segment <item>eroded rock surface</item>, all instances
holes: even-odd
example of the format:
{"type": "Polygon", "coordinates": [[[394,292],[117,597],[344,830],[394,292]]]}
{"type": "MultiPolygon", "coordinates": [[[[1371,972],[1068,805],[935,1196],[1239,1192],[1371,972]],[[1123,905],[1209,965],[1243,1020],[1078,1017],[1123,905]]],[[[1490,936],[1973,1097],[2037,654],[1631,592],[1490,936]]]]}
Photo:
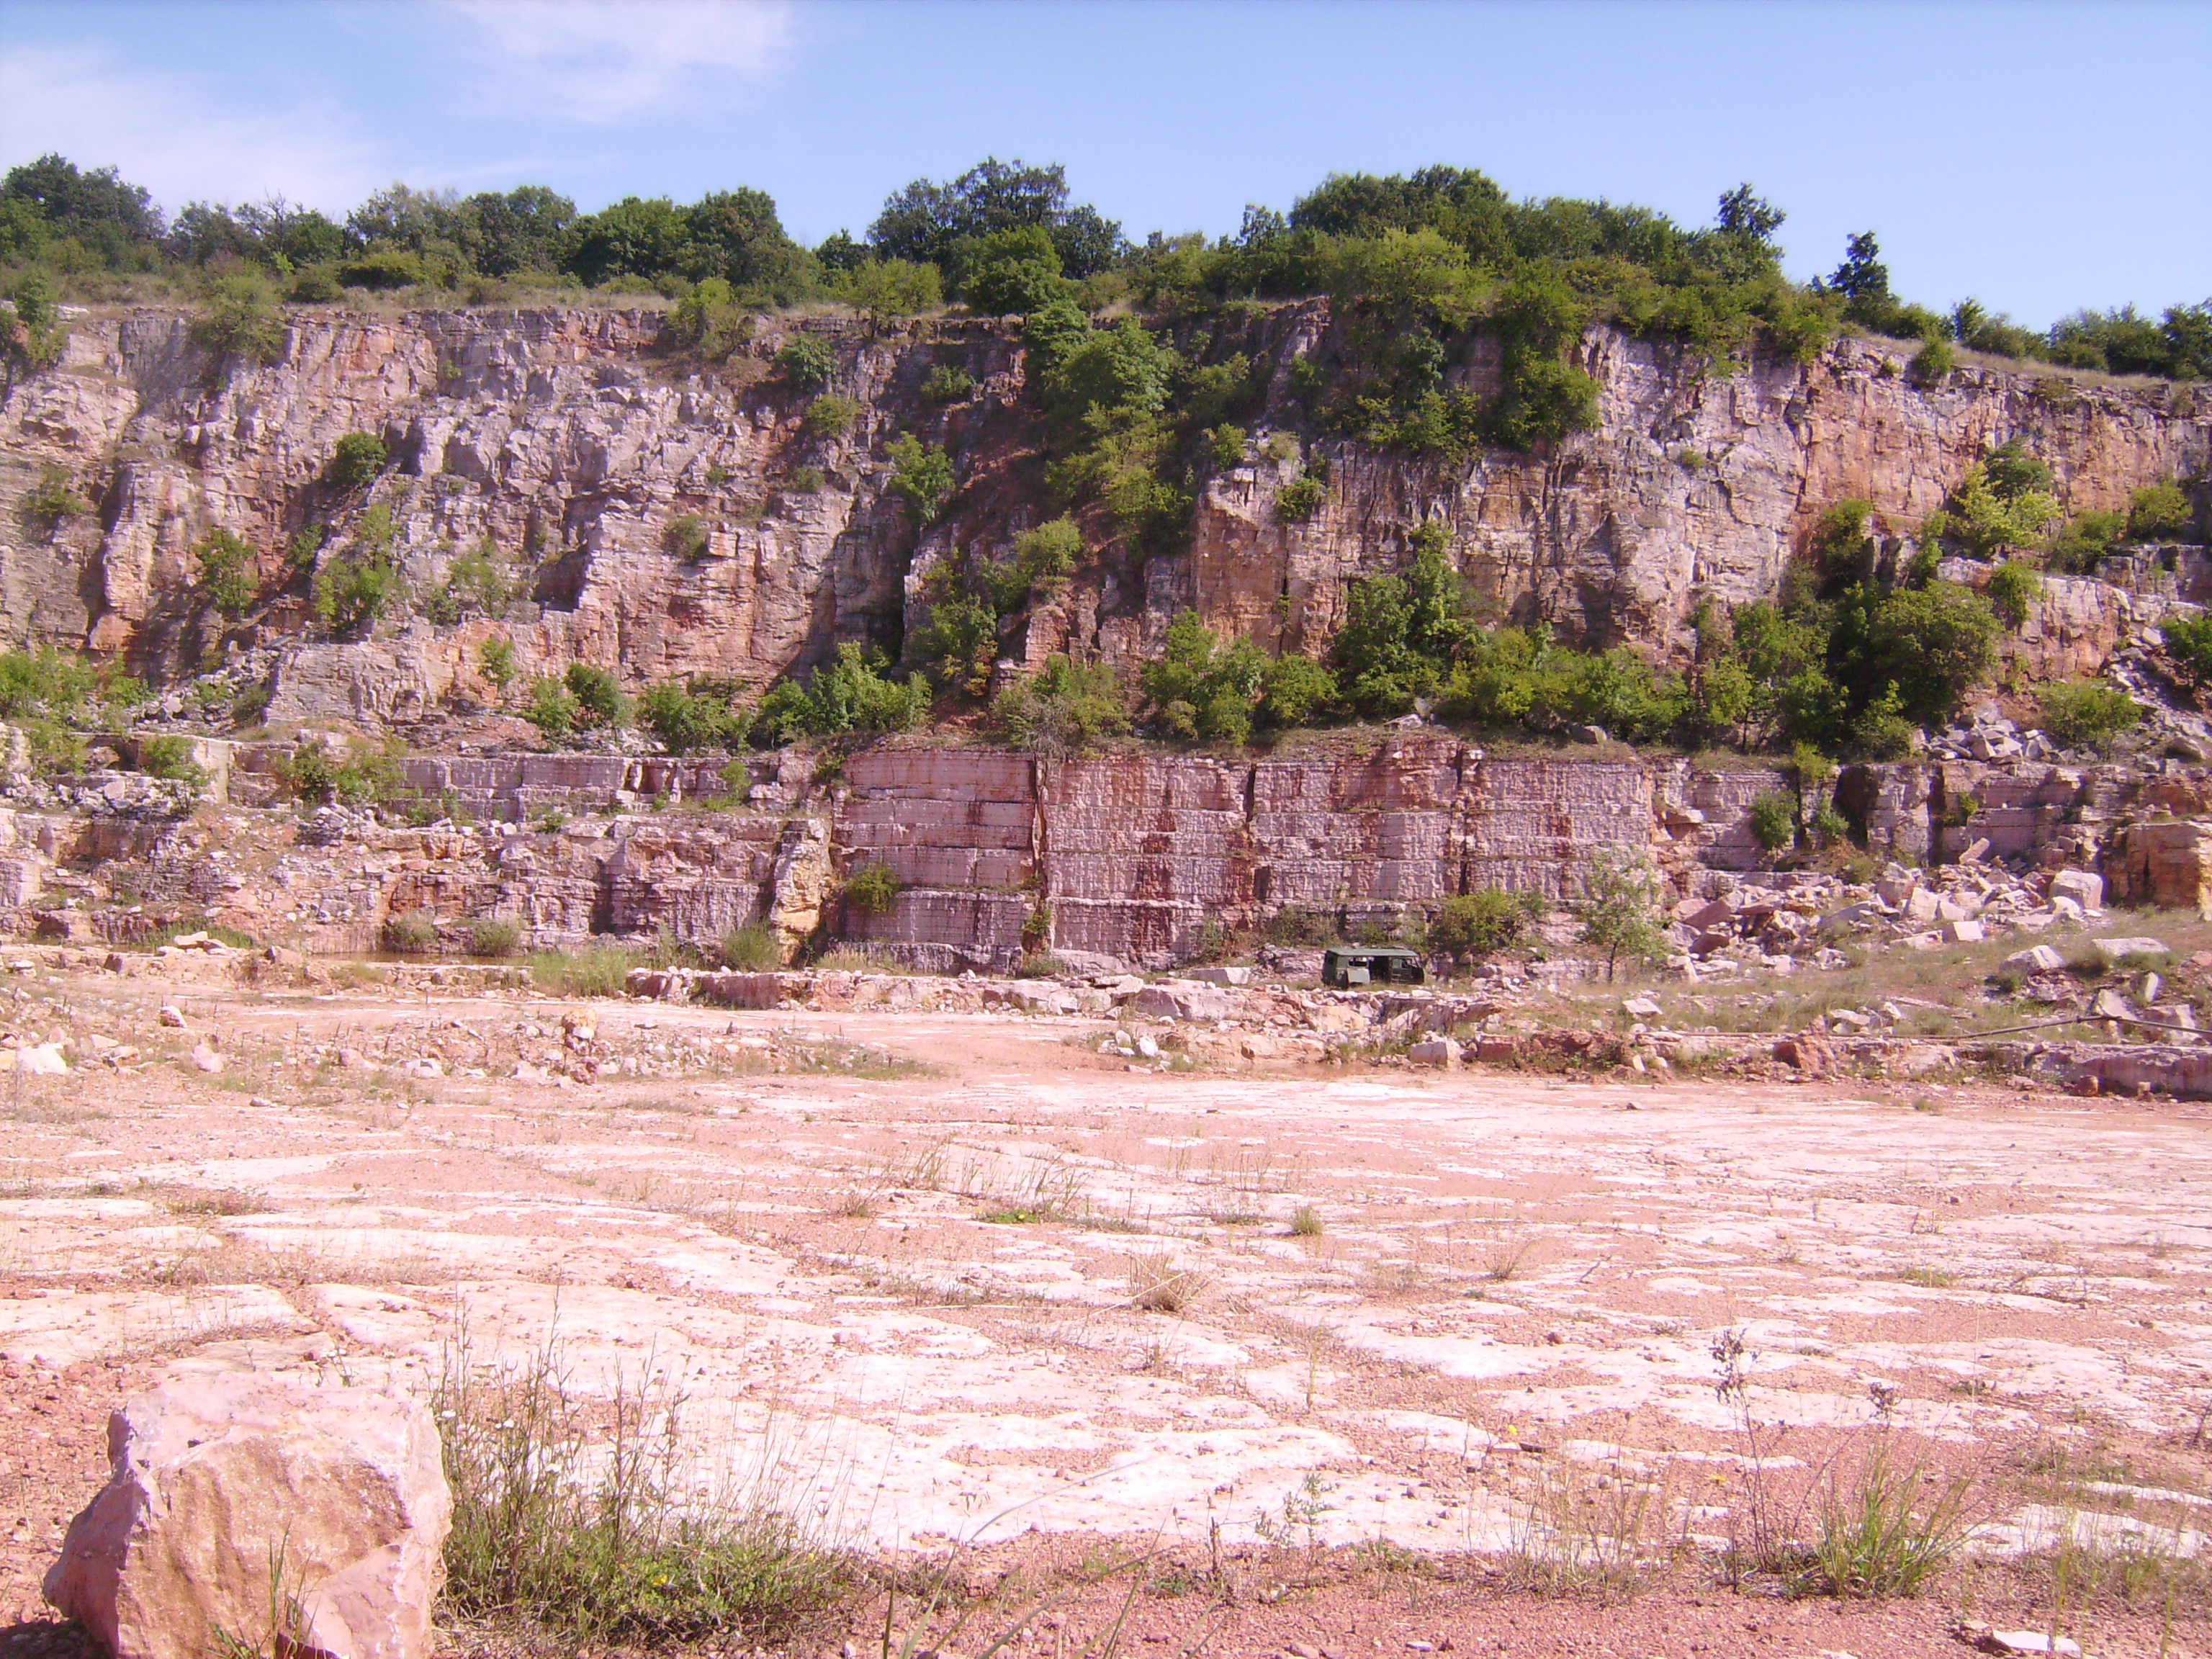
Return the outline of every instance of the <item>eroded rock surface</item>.
{"type": "Polygon", "coordinates": [[[44,1588],[49,1603],[84,1624],[118,1659],[200,1659],[229,1639],[261,1652],[281,1635],[295,1652],[349,1659],[417,1659],[428,1651],[430,1607],[444,1577],[441,1551],[452,1515],[435,1426],[422,1404],[370,1389],[316,1389],[290,1377],[225,1373],[177,1378],[132,1400],[110,1421],[111,1482],[74,1522],[44,1588]]]}

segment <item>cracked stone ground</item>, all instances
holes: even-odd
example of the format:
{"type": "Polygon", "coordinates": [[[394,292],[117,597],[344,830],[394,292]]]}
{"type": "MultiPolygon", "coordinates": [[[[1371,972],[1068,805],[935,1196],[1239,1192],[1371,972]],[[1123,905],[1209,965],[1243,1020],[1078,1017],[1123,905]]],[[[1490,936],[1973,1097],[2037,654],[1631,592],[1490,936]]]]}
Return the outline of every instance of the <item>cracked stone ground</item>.
{"type": "MultiPolygon", "coordinates": [[[[1755,1480],[1817,1484],[1880,1445],[1968,1478],[1979,1559],[2046,1550],[2061,1534],[2166,1559],[2193,1555],[2207,1523],[2212,1114],[2189,1103],[2069,1100],[1979,1086],[1651,1083],[1404,1070],[1130,1073],[1075,1041],[1099,1024],[1003,1017],[792,1016],[598,1003],[598,1037],[648,1070],[688,1045],[706,1066],[562,1087],[510,1074],[560,1042],[561,1003],[467,998],[430,1004],[234,993],[51,975],[15,980],[17,1030],[132,1039],[141,1069],[0,1079],[0,1485],[18,1484],[0,1576],[12,1614],[27,1620],[59,1524],[97,1486],[105,1407],[164,1368],[245,1365],[423,1389],[453,1365],[518,1364],[550,1347],[570,1389],[679,1398],[688,1479],[767,1495],[828,1535],[882,1550],[972,1548],[981,1560],[1115,1536],[1172,1553],[1388,1545],[1435,1562],[1523,1559],[1578,1530],[1717,1549],[1741,1522],[1755,1480]],[[208,1078],[175,1058],[207,1031],[222,1036],[228,1069],[208,1078]],[[1746,1344],[1741,1388],[1723,1397],[1714,1346],[1731,1330],[1746,1344]],[[156,1024],[161,1000],[182,1007],[186,1030],[156,1024]]],[[[1918,1652],[1957,1602],[1864,1616],[1854,1652],[1918,1652]]],[[[2181,1608],[2184,1642],[2203,1643],[2203,1607],[2181,1608]]]]}

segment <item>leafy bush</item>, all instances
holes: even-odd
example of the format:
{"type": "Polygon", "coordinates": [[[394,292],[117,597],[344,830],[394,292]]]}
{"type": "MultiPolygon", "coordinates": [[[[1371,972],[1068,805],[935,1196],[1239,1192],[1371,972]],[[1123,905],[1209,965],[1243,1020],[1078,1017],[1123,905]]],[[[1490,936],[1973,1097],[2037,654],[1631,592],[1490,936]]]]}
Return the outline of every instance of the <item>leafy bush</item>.
{"type": "Polygon", "coordinates": [[[2048,568],[2065,574],[2092,574],[2099,561],[2110,553],[2127,532],[2126,516],[2114,512],[2091,510],[2081,513],[2069,521],[2057,539],[2046,561],[2048,568]]]}
{"type": "Polygon", "coordinates": [[[517,667],[514,647],[511,641],[502,636],[485,640],[479,647],[477,660],[478,672],[488,683],[502,690],[515,678],[517,667]]]}
{"type": "Polygon", "coordinates": [[[398,572],[386,562],[367,558],[344,557],[328,562],[319,574],[313,588],[313,605],[318,615],[334,634],[345,635],[369,628],[387,610],[399,588],[398,572]]]}
{"type": "Polygon", "coordinates": [[[814,494],[823,489],[826,480],[823,469],[811,465],[804,465],[793,468],[787,481],[786,488],[793,493],[802,495],[814,494]]]}
{"type": "Polygon", "coordinates": [[[1600,848],[1587,864],[1583,894],[1573,909],[1581,924],[1578,939],[1605,954],[1608,981],[1614,978],[1619,958],[1651,959],[1662,953],[1666,938],[1659,919],[1660,879],[1649,860],[1613,848],[1600,848]]]}
{"type": "Polygon", "coordinates": [[[754,319],[749,310],[738,302],[728,281],[712,276],[697,283],[671,312],[665,325],[668,340],[683,353],[704,362],[721,362],[751,337],[754,319]]]}
{"type": "Polygon", "coordinates": [[[668,522],[663,532],[663,545],[672,556],[689,561],[695,561],[705,557],[711,545],[709,529],[705,520],[697,514],[685,513],[676,516],[668,522]]]}
{"type": "Polygon", "coordinates": [[[424,954],[436,949],[440,942],[440,934],[434,918],[425,912],[412,911],[394,913],[386,918],[381,931],[382,942],[386,951],[404,954],[424,954]]]}
{"type": "Polygon", "coordinates": [[[1486,889],[1445,898],[1429,923],[1428,936],[1431,945],[1460,960],[1492,956],[1521,944],[1547,908],[1540,894],[1486,889]]]}
{"type": "Polygon", "coordinates": [[[82,733],[58,720],[42,717],[26,721],[21,727],[33,773],[40,776],[74,776],[82,774],[88,762],[88,747],[82,733]]]}
{"type": "Polygon", "coordinates": [[[2092,681],[2047,684],[2038,690],[2039,723],[2053,741],[2064,748],[2103,750],[2118,734],[2140,724],[2144,717],[2143,708],[2118,689],[2092,681]]]}
{"type": "Polygon", "coordinates": [[[487,536],[474,550],[455,556],[447,564],[445,578],[426,604],[425,611],[432,621],[444,626],[457,625],[472,613],[496,614],[505,609],[510,597],[504,562],[491,538],[487,536]]]}
{"type": "Polygon", "coordinates": [[[76,490],[68,471],[52,463],[41,463],[38,480],[22,499],[21,509],[25,518],[51,532],[64,519],[90,513],[92,504],[76,490]]]}
{"type": "Polygon", "coordinates": [[[300,743],[286,759],[280,771],[281,780],[296,799],[313,804],[336,802],[357,806],[377,805],[398,793],[401,780],[397,748],[343,753],[334,750],[321,738],[300,743]]]}
{"type": "Polygon", "coordinates": [[[1104,738],[1127,733],[1130,725],[1126,696],[1111,668],[1105,665],[1077,665],[1064,654],[1054,653],[1036,673],[1008,685],[994,702],[991,711],[992,726],[1002,741],[1054,758],[1079,756],[1093,750],[1104,738]]]}
{"type": "Polygon", "coordinates": [[[475,957],[498,958],[514,956],[521,945],[521,931],[518,924],[510,921],[482,918],[471,924],[469,939],[469,953],[475,957]]]}
{"type": "Polygon", "coordinates": [[[196,787],[205,781],[205,773],[192,759],[192,740],[181,735],[159,735],[143,739],[138,746],[138,767],[147,776],[185,782],[196,787]]]}
{"type": "Polygon", "coordinates": [[[1749,809],[1747,823],[1753,837],[1763,850],[1771,855],[1789,844],[1795,838],[1797,803],[1791,795],[1770,790],[1756,798],[1749,809]]]}
{"type": "Polygon", "coordinates": [[[853,427],[860,411],[860,406],[855,399],[836,394],[827,394],[817,398],[811,404],[803,419],[804,430],[811,436],[824,439],[833,439],[842,435],[853,427]]]}
{"type": "Polygon", "coordinates": [[[827,385],[837,366],[835,349],[826,340],[803,334],[793,337],[778,350],[774,360],[777,370],[793,385],[805,390],[817,390],[827,385]]]}
{"type": "Polygon", "coordinates": [[[887,732],[912,729],[927,714],[931,699],[927,678],[916,672],[902,683],[889,677],[885,659],[854,642],[842,644],[833,658],[814,668],[805,686],[788,679],[773,687],[759,706],[754,730],[759,739],[776,744],[803,737],[831,737],[854,732],[887,732]]]}
{"type": "Polygon", "coordinates": [[[253,571],[254,551],[249,544],[226,529],[215,528],[204,537],[197,548],[201,587],[208,600],[223,617],[234,618],[244,614],[251,606],[256,590],[253,571]]]}
{"type": "Polygon", "coordinates": [[[865,914],[878,915],[889,911],[903,885],[889,866],[878,860],[867,862],[849,874],[843,884],[842,895],[847,906],[865,914]]]}
{"type": "Polygon", "coordinates": [[[2027,454],[2020,441],[2014,439],[1996,448],[1968,471],[1948,500],[1943,526],[1978,557],[1990,558],[2005,548],[2033,548],[2048,526],[2061,517],[2048,466],[2027,454]]]}
{"type": "Polygon", "coordinates": [[[895,469],[888,487],[908,503],[918,527],[925,529],[935,522],[953,491],[957,481],[951,463],[943,450],[926,446],[911,434],[903,434],[890,444],[888,453],[895,469]]]}
{"type": "Polygon", "coordinates": [[[563,686],[574,700],[578,725],[620,727],[628,719],[628,705],[615,676],[610,671],[587,664],[572,663],[563,676],[563,686]]]}
{"type": "Polygon", "coordinates": [[[935,308],[943,303],[941,274],[936,264],[896,258],[878,258],[861,264],[830,284],[833,295],[867,315],[872,325],[879,325],[885,320],[917,315],[935,308]]]}
{"type": "Polygon", "coordinates": [[[1239,744],[1249,739],[1254,711],[1261,696],[1268,659],[1249,641],[1239,640],[1224,647],[1194,611],[1184,611],[1171,623],[1159,654],[1143,666],[1139,679],[1160,729],[1171,737],[1239,744]]]}
{"type": "Polygon", "coordinates": [[[1842,607],[1830,652],[1842,662],[1840,683],[1863,688],[1897,688],[1903,713],[1931,721],[1946,717],[1965,691],[1985,674],[1994,662],[1998,621],[1986,599],[1954,583],[1934,581],[1919,589],[1900,588],[1884,595],[1869,587],[1856,588],[1842,607]]]}
{"type": "Polygon", "coordinates": [[[1950,344],[1942,340],[1931,340],[1922,345],[1910,361],[1909,372],[1915,384],[1923,386],[1938,385],[1954,367],[1954,354],[1950,344]]]}
{"type": "Polygon", "coordinates": [[[2193,515],[2188,496],[2177,483],[2167,482],[2146,486],[2134,492],[2126,521],[2127,535],[2132,540],[2173,539],[2186,537],[2193,526],[2193,515]]]}
{"type": "Polygon", "coordinates": [[[782,964],[782,943],[775,929],[765,921],[757,921],[749,922],[725,936],[719,947],[724,966],[738,971],[755,972],[772,969],[782,964]]]}
{"type": "Polygon", "coordinates": [[[237,273],[216,278],[208,288],[203,314],[192,328],[194,342],[216,356],[258,364],[274,359],[282,347],[284,329],[272,309],[273,295],[266,282],[257,273],[237,273]]]}
{"type": "Polygon", "coordinates": [[[1254,713],[1260,725],[1279,731],[1305,726],[1325,717],[1337,702],[1339,692],[1336,677],[1322,664],[1292,652],[1270,660],[1261,673],[1260,700],[1254,713]]]}
{"type": "Polygon", "coordinates": [[[672,680],[652,686],[639,701],[639,724],[652,732],[672,755],[741,744],[749,734],[751,723],[750,713],[734,707],[727,687],[681,683],[672,680]]]}
{"type": "Polygon", "coordinates": [[[1275,515],[1278,522],[1287,525],[1303,523],[1310,520],[1317,513],[1327,497],[1327,483],[1311,472],[1302,472],[1287,483],[1279,493],[1275,503],[1275,515]]]}
{"type": "Polygon", "coordinates": [[[975,384],[972,376],[963,369],[950,364],[939,364],[933,367],[922,383],[922,395],[927,401],[936,404],[947,404],[963,400],[972,394],[975,384]]]}
{"type": "Polygon", "coordinates": [[[1085,551],[1083,536],[1073,520],[1063,515],[1019,534],[1015,543],[1014,570],[1024,590],[1024,598],[1038,588],[1055,586],[1072,573],[1085,551]]]}
{"type": "Polygon", "coordinates": [[[374,249],[338,264],[334,273],[337,282],[343,286],[375,290],[389,290],[422,284],[431,275],[420,256],[408,250],[387,247],[374,249]]]}
{"type": "Polygon", "coordinates": [[[557,742],[572,735],[579,723],[580,710],[577,700],[560,679],[548,678],[534,681],[523,715],[547,740],[557,742]]]}
{"type": "Polygon", "coordinates": [[[1998,565],[1987,585],[1987,597],[1996,615],[2008,628],[2017,632],[2028,620],[2043,592],[2042,577],[2031,565],[2008,560],[1998,565]]]}
{"type": "Polygon", "coordinates": [[[387,464],[387,450],[380,436],[367,432],[354,432],[343,435],[337,442],[325,476],[331,486],[343,491],[362,489],[374,481],[387,464]]]}

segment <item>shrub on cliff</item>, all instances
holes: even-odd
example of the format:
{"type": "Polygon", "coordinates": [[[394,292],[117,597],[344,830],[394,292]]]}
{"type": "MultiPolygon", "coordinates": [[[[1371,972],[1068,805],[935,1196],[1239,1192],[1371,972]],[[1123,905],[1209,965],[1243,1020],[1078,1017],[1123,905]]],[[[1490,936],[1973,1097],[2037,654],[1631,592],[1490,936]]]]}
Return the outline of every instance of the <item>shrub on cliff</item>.
{"type": "Polygon", "coordinates": [[[837,394],[826,394],[816,398],[809,407],[803,419],[804,428],[810,436],[831,440],[842,436],[852,428],[860,413],[860,404],[854,399],[837,394]]]}
{"type": "Polygon", "coordinates": [[[749,736],[752,720],[750,712],[734,705],[732,686],[695,680],[686,684],[671,680],[650,687],[639,700],[638,720],[672,755],[741,745],[749,736]]]}
{"type": "Polygon", "coordinates": [[[1126,696],[1112,669],[1105,665],[1078,665],[1061,653],[1054,653],[1039,672],[1006,687],[992,703],[991,726],[1001,740],[1052,759],[1088,754],[1108,738],[1127,734],[1131,726],[1126,696]]]}
{"type": "MultiPolygon", "coordinates": [[[[2197,684],[2212,684],[2212,614],[2190,617],[2170,617],[2160,623],[2166,648],[2185,676],[2197,684]]],[[[0,702],[0,712],[4,712],[4,704],[0,702]]]]}
{"type": "Polygon", "coordinates": [[[227,619],[240,617],[250,607],[255,593],[252,548],[238,536],[219,527],[210,530],[197,546],[201,588],[208,602],[227,619]]]}
{"type": "Polygon", "coordinates": [[[2126,532],[2130,539],[2140,541],[2186,538],[2193,527],[2194,516],[2187,494],[2176,483],[2170,481],[2146,486],[2135,491],[2126,519],[2126,532]]]}
{"type": "Polygon", "coordinates": [[[339,438],[325,471],[326,480],[337,489],[351,490],[362,488],[374,481],[386,465],[387,452],[381,437],[368,432],[352,432],[339,438]]]}
{"type": "Polygon", "coordinates": [[[576,700],[559,678],[545,678],[533,681],[523,715],[549,741],[556,743],[572,735],[579,723],[580,708],[576,700]]]}
{"type": "Polygon", "coordinates": [[[836,351],[830,343],[815,336],[799,334],[790,338],[777,352],[774,360],[776,368],[790,383],[805,390],[817,390],[827,385],[836,368],[836,351]]]}
{"type": "Polygon", "coordinates": [[[1583,896],[1572,908],[1580,922],[1579,940],[1605,955],[1607,981],[1613,979],[1620,957],[1648,961],[1663,953],[1666,935],[1659,916],[1661,881],[1648,860],[1608,846],[1596,850],[1585,866],[1583,896]]]}
{"type": "Polygon", "coordinates": [[[318,574],[313,588],[313,602],[318,615],[332,634],[342,635],[367,630],[386,611],[399,591],[399,578],[388,556],[365,548],[356,548],[351,554],[327,562],[318,574]]]}
{"type": "Polygon", "coordinates": [[[864,914],[880,915],[890,909],[904,886],[892,869],[881,860],[871,860],[851,872],[843,883],[842,896],[846,905],[864,914]]]}
{"type": "Polygon", "coordinates": [[[1237,744],[1249,740],[1254,710],[1260,697],[1268,660],[1250,641],[1240,639],[1224,646],[1194,611],[1186,610],[1172,621],[1158,655],[1143,665],[1139,678],[1158,728],[1170,737],[1237,744]]]}
{"type": "Polygon", "coordinates": [[[2046,684],[2037,690],[2039,723],[2053,741],[2065,748],[2105,750],[2118,735],[2140,725],[2145,714],[2141,705],[2118,689],[2093,681],[2046,684]]]}
{"type": "Polygon", "coordinates": [[[21,514],[26,521],[51,535],[64,520],[90,513],[92,505],[77,491],[67,470],[50,462],[41,464],[37,481],[21,499],[21,514]]]}
{"type": "Polygon", "coordinates": [[[1540,894],[1486,889],[1445,898],[1428,925],[1429,945],[1459,961],[1491,957],[1519,945],[1542,918],[1547,908],[1540,894]]]}
{"type": "Polygon", "coordinates": [[[937,265],[895,258],[865,261],[830,282],[830,295],[865,314],[873,328],[890,319],[915,316],[935,309],[943,303],[941,274],[937,265]]]}
{"type": "Polygon", "coordinates": [[[921,673],[911,674],[902,682],[890,677],[884,657],[854,642],[846,642],[832,659],[816,666],[805,684],[788,678],[773,687],[760,704],[751,733],[757,740],[772,746],[805,737],[833,737],[853,733],[878,733],[910,730],[927,714],[931,701],[928,683],[921,673]]]}
{"type": "Polygon", "coordinates": [[[1762,850],[1770,854],[1778,853],[1790,843],[1796,836],[1796,803],[1791,795],[1778,791],[1768,791],[1753,799],[1747,817],[1747,828],[1762,850]]]}
{"type": "Polygon", "coordinates": [[[2026,624],[2044,592],[2041,574],[2030,565],[2009,560],[1999,564],[1987,584],[1987,598],[1995,613],[2007,627],[2016,632],[2026,624]]]}
{"type": "Polygon", "coordinates": [[[888,488],[908,502],[918,528],[926,529],[935,522],[953,492],[957,480],[951,460],[943,450],[926,446],[911,434],[902,434],[888,447],[894,469],[888,488]]]}
{"type": "Polygon", "coordinates": [[[606,669],[583,663],[570,663],[563,676],[563,684],[575,702],[579,726],[618,727],[625,723],[629,715],[629,704],[614,674],[606,669]]]}
{"type": "Polygon", "coordinates": [[[257,364],[274,359],[282,347],[283,325],[273,309],[274,296],[266,282],[257,273],[235,273],[217,278],[207,289],[202,316],[193,327],[194,342],[219,358],[257,364]]]}

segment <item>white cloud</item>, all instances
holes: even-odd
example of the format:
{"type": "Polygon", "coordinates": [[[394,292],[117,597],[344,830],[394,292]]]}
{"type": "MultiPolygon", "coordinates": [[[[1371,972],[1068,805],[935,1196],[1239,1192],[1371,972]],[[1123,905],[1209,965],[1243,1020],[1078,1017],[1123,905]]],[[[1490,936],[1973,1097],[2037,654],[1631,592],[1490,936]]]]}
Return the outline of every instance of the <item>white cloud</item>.
{"type": "Polygon", "coordinates": [[[782,67],[795,42],[793,11],[787,0],[633,0],[611,4],[595,0],[453,0],[444,9],[474,32],[481,55],[463,71],[480,96],[496,106],[605,126],[659,114],[687,114],[727,102],[733,82],[757,83],[782,67]]]}
{"type": "Polygon", "coordinates": [[[240,100],[194,74],[125,67],[98,46],[26,46],[0,48],[0,157],[13,161],[56,151],[84,167],[114,166],[172,212],[190,199],[255,200],[272,191],[338,215],[390,176],[374,146],[325,106],[284,106],[240,100]]]}

